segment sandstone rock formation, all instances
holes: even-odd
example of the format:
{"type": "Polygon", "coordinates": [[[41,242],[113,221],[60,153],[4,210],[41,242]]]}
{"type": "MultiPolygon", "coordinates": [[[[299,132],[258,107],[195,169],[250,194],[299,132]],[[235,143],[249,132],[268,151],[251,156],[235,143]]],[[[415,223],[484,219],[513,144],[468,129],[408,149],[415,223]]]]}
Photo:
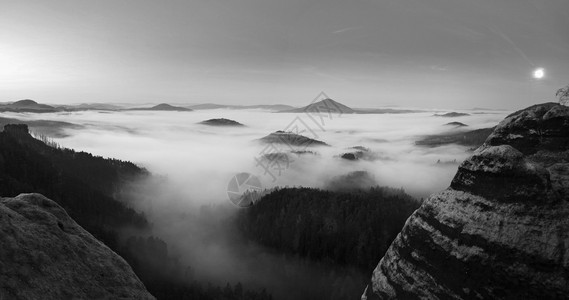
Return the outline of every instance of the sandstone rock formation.
{"type": "Polygon", "coordinates": [[[0,198],[0,299],[155,299],[148,292],[127,263],[119,256],[81,227],[67,215],[66,211],[54,202],[39,194],[22,194],[14,198],[0,198]]]}
{"type": "Polygon", "coordinates": [[[500,123],[484,144],[468,159],[461,164],[449,188],[430,197],[407,221],[404,227],[374,271],[366,298],[374,299],[569,299],[569,108],[555,103],[547,103],[530,107],[512,114],[500,123]]]}

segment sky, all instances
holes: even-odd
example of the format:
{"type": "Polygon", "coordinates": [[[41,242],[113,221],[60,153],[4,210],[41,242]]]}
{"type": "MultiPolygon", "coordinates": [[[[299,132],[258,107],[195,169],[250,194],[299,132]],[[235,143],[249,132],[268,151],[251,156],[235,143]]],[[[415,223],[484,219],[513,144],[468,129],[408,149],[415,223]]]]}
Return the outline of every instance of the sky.
{"type": "Polygon", "coordinates": [[[569,83],[569,0],[288,0],[186,0],[182,1],[114,0],[0,0],[0,102],[29,98],[44,103],[112,102],[117,103],[157,103],[286,104],[298,106],[309,104],[322,90],[333,99],[352,107],[394,106],[436,108],[461,108],[482,107],[515,109],[546,101],[555,101],[555,91],[569,83]],[[539,80],[531,77],[535,68],[545,68],[545,77],[539,80]]]}

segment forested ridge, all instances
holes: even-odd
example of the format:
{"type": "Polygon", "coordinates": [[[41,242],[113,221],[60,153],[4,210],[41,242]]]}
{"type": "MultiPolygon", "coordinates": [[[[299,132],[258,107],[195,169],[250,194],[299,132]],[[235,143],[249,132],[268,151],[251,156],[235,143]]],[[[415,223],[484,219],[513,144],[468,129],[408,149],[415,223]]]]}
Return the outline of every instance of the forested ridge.
{"type": "Polygon", "coordinates": [[[68,149],[61,149],[50,147],[29,135],[26,125],[6,125],[5,131],[0,132],[0,195],[13,197],[21,193],[40,193],[60,204],[74,220],[110,247],[116,250],[118,239],[116,228],[124,226],[143,228],[147,226],[147,221],[143,215],[126,206],[114,197],[120,193],[119,187],[123,182],[147,175],[146,171],[129,162],[96,157],[84,152],[78,152],[68,149]]]}
{"type": "Polygon", "coordinates": [[[402,190],[383,187],[376,187],[368,190],[357,190],[349,192],[333,192],[310,188],[288,188],[278,189],[264,196],[251,207],[242,211],[237,219],[237,226],[246,237],[268,247],[292,255],[298,255],[318,261],[325,261],[336,264],[355,266],[366,272],[370,272],[395,238],[412,212],[421,204],[402,190]]]}

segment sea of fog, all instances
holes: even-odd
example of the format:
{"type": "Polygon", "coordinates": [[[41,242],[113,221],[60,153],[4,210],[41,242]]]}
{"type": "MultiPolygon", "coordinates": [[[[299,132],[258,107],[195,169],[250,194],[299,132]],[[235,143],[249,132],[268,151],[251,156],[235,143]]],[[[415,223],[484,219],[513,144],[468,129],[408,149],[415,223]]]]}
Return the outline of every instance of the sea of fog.
{"type": "MultiPolygon", "coordinates": [[[[416,146],[414,142],[422,136],[460,130],[443,125],[452,121],[459,121],[469,125],[466,130],[491,127],[504,118],[507,112],[490,112],[455,118],[434,117],[432,112],[401,114],[354,114],[311,116],[305,114],[275,113],[257,110],[203,110],[188,112],[128,111],[115,112],[93,111],[41,114],[5,114],[18,119],[56,120],[83,125],[75,129],[65,129],[65,137],[55,139],[61,146],[102,156],[131,161],[146,168],[161,180],[141,183],[140,196],[133,204],[138,210],[142,210],[153,225],[152,233],[168,243],[170,253],[178,256],[181,262],[190,265],[199,279],[222,284],[239,281],[249,288],[264,287],[278,299],[302,299],[310,291],[314,292],[314,278],[324,278],[330,271],[320,265],[283,257],[253,243],[240,240],[234,230],[223,226],[240,209],[231,205],[227,195],[228,182],[238,173],[247,172],[258,176],[265,188],[280,186],[325,187],[333,178],[355,171],[366,171],[373,175],[376,185],[403,188],[412,195],[419,198],[444,189],[448,186],[460,162],[470,155],[467,147],[452,145],[433,148],[416,146]],[[274,131],[290,129],[328,143],[330,147],[308,148],[317,154],[294,155],[286,168],[268,173],[257,162],[264,153],[290,150],[285,146],[268,147],[256,141],[274,131]],[[350,161],[338,157],[343,153],[351,151],[353,146],[362,146],[370,149],[378,159],[350,161]],[[214,127],[198,123],[211,118],[227,118],[243,123],[245,127],[214,127]]],[[[361,278],[369,278],[369,274],[361,274],[361,278]]]]}
{"type": "Polygon", "coordinates": [[[373,175],[378,185],[400,188],[417,197],[423,197],[447,187],[459,164],[437,164],[438,159],[443,162],[455,160],[459,163],[468,156],[468,147],[452,145],[433,148],[415,146],[415,141],[421,136],[457,130],[444,124],[455,120],[469,125],[464,131],[495,126],[508,112],[491,112],[455,118],[434,117],[432,112],[401,114],[354,114],[309,116],[305,114],[278,113],[256,110],[202,110],[188,112],[133,111],[113,112],[93,111],[46,114],[12,114],[19,119],[43,119],[62,121],[84,125],[82,129],[66,129],[67,137],[55,139],[61,146],[92,153],[97,155],[131,161],[145,167],[154,174],[167,176],[170,181],[189,191],[190,200],[202,203],[227,201],[226,189],[229,181],[236,173],[247,172],[256,175],[261,179],[263,187],[284,186],[300,186],[321,187],[333,177],[355,171],[364,170],[373,175]],[[255,141],[272,132],[289,129],[328,143],[331,147],[308,147],[317,155],[290,156],[290,160],[267,170],[258,162],[264,153],[290,150],[286,145],[264,145],[255,141]],[[338,157],[343,153],[350,152],[354,146],[362,146],[370,149],[379,159],[373,160],[348,161],[338,157]],[[245,127],[214,127],[198,123],[211,118],[227,118],[243,123],[245,127]]]}

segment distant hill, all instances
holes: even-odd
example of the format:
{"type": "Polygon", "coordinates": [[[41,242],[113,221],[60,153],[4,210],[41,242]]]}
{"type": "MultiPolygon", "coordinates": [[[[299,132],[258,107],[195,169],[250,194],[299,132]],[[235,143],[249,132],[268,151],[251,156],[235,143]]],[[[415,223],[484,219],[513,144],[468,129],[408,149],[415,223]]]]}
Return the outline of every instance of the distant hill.
{"type": "Polygon", "coordinates": [[[289,113],[328,113],[328,112],[332,113],[351,114],[356,113],[356,111],[349,107],[334,100],[328,98],[308,105],[304,107],[286,110],[280,111],[278,112],[289,113]]]}
{"type": "Polygon", "coordinates": [[[415,142],[416,145],[434,147],[451,144],[456,144],[466,146],[471,146],[476,148],[482,145],[495,128],[484,128],[470,131],[455,133],[451,133],[435,135],[424,136],[419,140],[415,142]]]}
{"type": "Polygon", "coordinates": [[[227,105],[223,105],[206,103],[207,104],[201,104],[186,106],[189,108],[196,110],[200,110],[217,109],[225,108],[229,107],[227,105]]]}
{"type": "Polygon", "coordinates": [[[449,113],[441,114],[436,114],[433,116],[442,117],[455,117],[468,116],[471,114],[466,113],[450,112],[449,113]]]}
{"type": "Polygon", "coordinates": [[[443,125],[447,126],[462,127],[464,127],[469,126],[465,124],[460,122],[450,122],[443,125]]]}
{"type": "Polygon", "coordinates": [[[118,105],[106,103],[80,103],[82,104],[67,105],[63,105],[57,106],[57,108],[62,110],[69,111],[75,111],[96,110],[101,110],[116,111],[121,110],[124,108],[118,105]]]}
{"type": "Polygon", "coordinates": [[[300,108],[289,109],[278,111],[284,113],[316,113],[359,114],[390,114],[407,113],[411,113],[422,112],[419,110],[397,109],[389,108],[352,108],[347,106],[332,99],[328,98],[308,105],[300,108]]]}
{"type": "Polygon", "coordinates": [[[327,143],[317,140],[301,135],[291,132],[280,131],[276,131],[260,139],[261,142],[271,144],[271,143],[280,144],[285,144],[291,146],[301,146],[305,147],[314,146],[329,146],[327,143]]]}
{"type": "Polygon", "coordinates": [[[162,103],[155,106],[148,108],[138,108],[128,109],[131,110],[136,110],[155,111],[192,111],[192,109],[187,108],[183,107],[173,106],[169,104],[163,103],[162,103]]]}
{"type": "Polygon", "coordinates": [[[35,101],[28,99],[20,100],[12,103],[4,104],[0,104],[0,111],[17,112],[55,112],[59,110],[54,107],[49,105],[44,104],[40,104],[35,101]]]}
{"type": "Polygon", "coordinates": [[[208,103],[204,104],[200,104],[187,106],[189,108],[196,110],[220,109],[262,109],[276,111],[293,109],[295,107],[281,104],[267,105],[227,105],[208,103]]]}
{"type": "Polygon", "coordinates": [[[469,109],[469,110],[480,111],[506,111],[509,109],[497,108],[493,108],[477,107],[474,107],[469,109]]]}
{"type": "Polygon", "coordinates": [[[200,124],[214,126],[244,126],[244,125],[236,121],[228,119],[222,118],[219,118],[215,119],[211,119],[200,122],[200,124]]]}
{"type": "Polygon", "coordinates": [[[415,113],[424,112],[421,110],[415,110],[403,109],[383,108],[364,108],[360,109],[353,109],[355,110],[357,114],[398,114],[411,113],[415,113]]]}

